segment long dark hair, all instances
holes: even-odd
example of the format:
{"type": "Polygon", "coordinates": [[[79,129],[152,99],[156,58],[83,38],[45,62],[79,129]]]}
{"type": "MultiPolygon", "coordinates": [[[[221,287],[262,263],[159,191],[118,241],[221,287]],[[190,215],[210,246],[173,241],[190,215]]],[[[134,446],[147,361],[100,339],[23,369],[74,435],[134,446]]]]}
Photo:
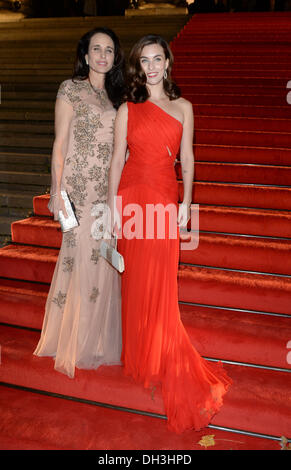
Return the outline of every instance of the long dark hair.
{"type": "Polygon", "coordinates": [[[126,91],[125,96],[126,100],[136,103],[141,103],[146,101],[150,97],[149,92],[146,86],[146,76],[141,67],[140,60],[142,49],[146,46],[153,44],[158,44],[164,49],[165,58],[169,60],[169,64],[167,70],[167,78],[164,78],[164,91],[171,101],[181,97],[181,91],[171,77],[171,73],[174,60],[172,52],[168,44],[161,36],[152,34],[142,37],[133,47],[129,56],[129,62],[126,91]]]}
{"type": "Polygon", "coordinates": [[[90,69],[86,62],[85,57],[88,52],[90,41],[93,36],[98,33],[105,34],[111,38],[114,44],[114,61],[111,70],[106,73],[105,80],[105,88],[109,98],[116,110],[119,107],[123,100],[125,88],[125,65],[124,54],[121,48],[119,40],[116,34],[111,29],[104,27],[98,27],[91,30],[84,34],[78,42],[73,75],[71,80],[84,80],[88,78],[90,69]]]}

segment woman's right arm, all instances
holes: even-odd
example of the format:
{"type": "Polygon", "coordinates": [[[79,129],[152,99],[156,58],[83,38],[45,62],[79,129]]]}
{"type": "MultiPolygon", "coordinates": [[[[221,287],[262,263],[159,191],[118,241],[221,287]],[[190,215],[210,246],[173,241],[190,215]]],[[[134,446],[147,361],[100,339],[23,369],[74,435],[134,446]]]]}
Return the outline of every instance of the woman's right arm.
{"type": "Polygon", "coordinates": [[[108,189],[108,196],[107,203],[111,211],[112,219],[112,226],[114,223],[114,211],[117,210],[115,206],[115,198],[117,194],[122,172],[125,164],[126,159],[127,143],[127,130],[128,112],[127,103],[123,103],[119,108],[116,116],[114,132],[114,146],[112,158],[110,168],[109,174],[108,189]]]}
{"type": "Polygon", "coordinates": [[[61,183],[63,171],[65,157],[68,149],[70,125],[73,117],[73,107],[62,99],[57,99],[55,107],[55,136],[52,153],[51,174],[51,178],[50,201],[48,205],[49,210],[54,214],[54,220],[58,220],[58,214],[59,210],[63,210],[64,215],[67,216],[63,200],[61,196],[61,183]]]}

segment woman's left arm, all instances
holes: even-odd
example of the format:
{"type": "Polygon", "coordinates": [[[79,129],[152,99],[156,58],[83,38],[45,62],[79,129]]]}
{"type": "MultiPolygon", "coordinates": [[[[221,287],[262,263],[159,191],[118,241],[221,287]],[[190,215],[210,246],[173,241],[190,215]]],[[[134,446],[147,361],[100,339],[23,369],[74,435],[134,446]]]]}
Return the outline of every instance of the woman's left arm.
{"type": "Polygon", "coordinates": [[[194,170],[193,140],[194,128],[194,120],[192,104],[188,101],[183,102],[184,116],[183,132],[182,136],[180,150],[180,156],[182,176],[183,179],[184,193],[183,201],[179,208],[178,222],[179,226],[183,227],[187,225],[187,223],[190,218],[190,208],[192,201],[193,182],[194,170]]]}

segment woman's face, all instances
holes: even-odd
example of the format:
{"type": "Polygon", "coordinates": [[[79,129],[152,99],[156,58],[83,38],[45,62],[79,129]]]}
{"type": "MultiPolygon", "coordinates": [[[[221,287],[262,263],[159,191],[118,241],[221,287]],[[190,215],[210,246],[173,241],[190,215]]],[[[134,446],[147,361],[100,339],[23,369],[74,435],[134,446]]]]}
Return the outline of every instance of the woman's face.
{"type": "Polygon", "coordinates": [[[107,73],[112,68],[114,61],[114,43],[112,39],[106,34],[102,33],[96,33],[91,39],[89,44],[88,53],[85,57],[86,61],[90,67],[92,69],[96,72],[103,73],[107,73]]]}
{"type": "Polygon", "coordinates": [[[163,79],[165,70],[167,69],[169,64],[169,60],[165,58],[164,50],[162,46],[158,44],[151,44],[144,47],[141,52],[140,61],[141,67],[146,76],[147,80],[147,84],[152,85],[158,84],[163,79]]]}

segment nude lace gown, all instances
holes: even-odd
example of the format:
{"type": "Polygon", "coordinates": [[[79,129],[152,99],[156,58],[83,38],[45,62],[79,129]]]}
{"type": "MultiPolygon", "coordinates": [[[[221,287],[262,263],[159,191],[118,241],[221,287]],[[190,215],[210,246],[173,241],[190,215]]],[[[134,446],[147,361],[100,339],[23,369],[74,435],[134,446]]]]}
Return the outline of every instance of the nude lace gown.
{"type": "Polygon", "coordinates": [[[121,315],[120,278],[118,272],[100,256],[100,240],[96,240],[91,233],[91,228],[96,216],[90,213],[96,204],[106,202],[107,196],[108,175],[113,145],[113,129],[116,112],[104,91],[100,90],[94,91],[87,81],[78,81],[66,80],[60,86],[57,97],[66,101],[74,108],[74,114],[70,129],[69,147],[65,159],[61,186],[66,189],[75,206],[80,226],[64,234],[60,251],[47,300],[41,337],[34,354],[40,356],[55,356],[55,369],[66,374],[70,377],[74,377],[75,367],[87,369],[97,368],[101,365],[120,364],[121,344],[121,315]]]}

